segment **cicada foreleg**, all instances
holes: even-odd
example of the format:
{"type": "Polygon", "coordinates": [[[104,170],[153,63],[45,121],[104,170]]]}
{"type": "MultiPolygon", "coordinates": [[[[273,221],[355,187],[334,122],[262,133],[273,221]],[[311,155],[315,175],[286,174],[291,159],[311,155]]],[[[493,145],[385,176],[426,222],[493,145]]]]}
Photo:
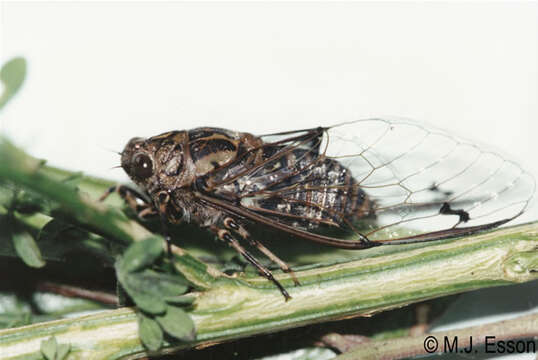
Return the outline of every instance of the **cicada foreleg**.
{"type": "Polygon", "coordinates": [[[99,201],[103,201],[113,193],[117,193],[136,214],[139,219],[143,220],[150,216],[153,216],[159,214],[161,220],[162,232],[167,244],[168,253],[171,257],[171,237],[166,226],[166,221],[162,207],[166,207],[166,202],[169,198],[163,199],[162,195],[158,200],[160,200],[159,209],[142,194],[136,190],[124,185],[117,185],[109,188],[99,199],[99,201]]]}
{"type": "Polygon", "coordinates": [[[286,301],[290,300],[292,298],[289,294],[279,281],[275,279],[273,275],[270,270],[265,267],[251,254],[245,249],[241,245],[237,240],[233,238],[230,232],[226,229],[220,229],[215,226],[211,226],[210,230],[216,234],[219,239],[225,242],[236,250],[240,254],[251,264],[258,270],[258,272],[266,278],[274,283],[280,291],[284,297],[286,301]]]}
{"type": "Polygon", "coordinates": [[[158,214],[153,205],[149,202],[145,196],[136,190],[124,185],[117,185],[109,188],[106,191],[99,199],[99,201],[103,201],[109,196],[113,193],[117,193],[125,202],[137,215],[139,219],[143,220],[150,216],[158,214]]]}

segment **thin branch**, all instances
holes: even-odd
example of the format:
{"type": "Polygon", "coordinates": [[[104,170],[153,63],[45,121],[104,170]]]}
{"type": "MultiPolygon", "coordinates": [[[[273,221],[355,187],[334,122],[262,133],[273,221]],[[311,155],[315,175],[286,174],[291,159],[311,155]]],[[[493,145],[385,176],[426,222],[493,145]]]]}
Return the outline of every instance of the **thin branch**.
{"type": "Polygon", "coordinates": [[[421,355],[446,353],[454,344],[454,339],[458,338],[456,351],[476,351],[479,346],[486,345],[486,351],[494,351],[497,342],[518,339],[528,339],[538,336],[538,314],[531,314],[511,319],[467,328],[408,337],[386,340],[376,340],[360,344],[346,353],[335,358],[335,360],[349,360],[353,359],[370,360],[386,360],[401,359],[421,355]]]}
{"type": "Polygon", "coordinates": [[[101,291],[87,289],[69,285],[61,284],[50,282],[42,282],[37,285],[37,290],[41,291],[50,292],[61,295],[69,297],[83,298],[86,299],[109,305],[118,305],[118,298],[116,295],[101,291]]]}

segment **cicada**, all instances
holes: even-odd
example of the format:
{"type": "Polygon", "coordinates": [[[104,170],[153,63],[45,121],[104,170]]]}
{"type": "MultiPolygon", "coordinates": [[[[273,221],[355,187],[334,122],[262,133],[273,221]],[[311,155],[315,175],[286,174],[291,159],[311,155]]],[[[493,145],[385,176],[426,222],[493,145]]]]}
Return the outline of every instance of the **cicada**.
{"type": "Polygon", "coordinates": [[[460,138],[442,130],[409,120],[372,118],[328,126],[256,136],[250,133],[207,127],[168,132],[145,139],[136,137],[130,140],[121,153],[121,166],[142,192],[120,186],[108,191],[118,191],[142,218],[154,215],[159,216],[164,224],[195,223],[215,234],[218,239],[232,247],[278,287],[287,301],[290,297],[287,291],[245,246],[253,246],[297,281],[289,266],[249,233],[249,228],[254,225],[276,229],[296,237],[344,249],[365,249],[382,245],[408,244],[469,235],[502,225],[522,214],[528,207],[535,190],[535,179],[516,163],[497,151],[460,138]]]}

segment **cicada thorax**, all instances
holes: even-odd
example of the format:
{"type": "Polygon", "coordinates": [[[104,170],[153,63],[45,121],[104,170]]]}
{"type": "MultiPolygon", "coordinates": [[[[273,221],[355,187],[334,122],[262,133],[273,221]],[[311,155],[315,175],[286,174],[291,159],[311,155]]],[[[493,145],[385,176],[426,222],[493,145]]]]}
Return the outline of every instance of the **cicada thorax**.
{"type": "MultiPolygon", "coordinates": [[[[255,138],[251,135],[222,129],[210,128],[198,128],[188,131],[172,131],[155,136],[146,140],[140,139],[141,146],[152,155],[154,162],[153,177],[143,180],[142,185],[150,194],[160,190],[171,190],[190,187],[197,179],[212,171],[217,167],[226,166],[235,160],[241,147],[249,144],[248,138],[255,138]]],[[[132,144],[123,151],[128,160],[136,150],[130,149],[136,145],[132,144]]],[[[127,168],[126,172],[131,173],[127,168]]]]}
{"type": "Polygon", "coordinates": [[[196,169],[195,174],[197,178],[201,177],[219,168],[224,168],[237,161],[239,157],[247,152],[259,147],[262,143],[260,139],[250,134],[231,131],[226,129],[212,128],[198,128],[188,131],[189,140],[188,147],[190,157],[196,169]]]}
{"type": "Polygon", "coordinates": [[[203,192],[205,188],[205,179],[210,177],[215,171],[224,169],[230,174],[228,167],[237,162],[240,156],[261,145],[261,140],[254,135],[216,128],[204,127],[185,131],[173,131],[156,136],[147,140],[148,145],[153,143],[155,156],[157,161],[156,178],[147,189],[154,198],[161,194],[166,193],[166,206],[162,209],[169,222],[174,223],[194,221],[206,227],[219,221],[219,212],[213,208],[199,204],[193,195],[194,192],[203,192]]]}

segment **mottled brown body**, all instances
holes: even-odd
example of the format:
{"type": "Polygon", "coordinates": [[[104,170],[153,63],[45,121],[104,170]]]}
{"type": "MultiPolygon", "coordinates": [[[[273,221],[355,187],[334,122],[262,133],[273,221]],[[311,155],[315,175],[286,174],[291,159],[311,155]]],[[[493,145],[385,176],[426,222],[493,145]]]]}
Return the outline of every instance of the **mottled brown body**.
{"type": "Polygon", "coordinates": [[[214,128],[199,128],[188,131],[172,131],[145,140],[133,139],[123,153],[123,167],[128,173],[132,173],[129,163],[139,149],[153,154],[153,175],[148,179],[138,179],[134,175],[133,180],[146,189],[151,197],[159,201],[158,195],[165,191],[171,196],[167,203],[165,213],[168,221],[176,224],[182,221],[199,223],[203,228],[217,224],[224,214],[206,204],[200,204],[193,195],[200,193],[209,194],[291,226],[312,230],[323,224],[336,227],[346,219],[357,218],[372,214],[371,203],[365,193],[357,185],[350,171],[336,161],[319,154],[319,150],[308,144],[293,149],[283,156],[279,156],[286,145],[264,143],[261,138],[249,134],[214,128]]]}

